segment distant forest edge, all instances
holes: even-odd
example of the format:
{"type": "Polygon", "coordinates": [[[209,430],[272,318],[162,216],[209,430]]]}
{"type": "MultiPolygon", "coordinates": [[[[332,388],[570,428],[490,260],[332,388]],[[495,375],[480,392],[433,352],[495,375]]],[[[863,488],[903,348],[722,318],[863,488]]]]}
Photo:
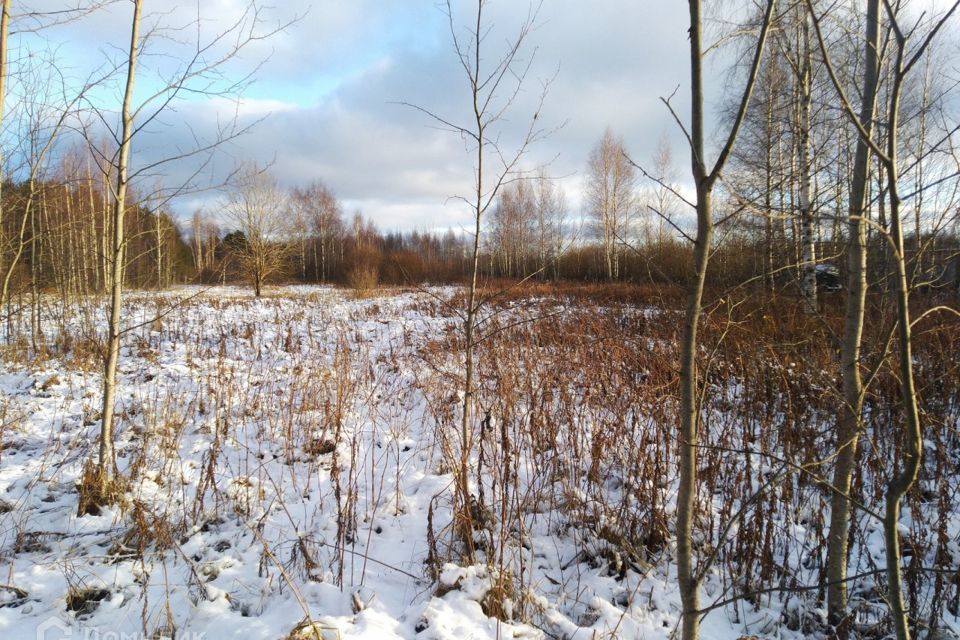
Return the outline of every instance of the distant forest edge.
{"type": "MultiPolygon", "coordinates": [[[[263,283],[328,283],[359,287],[464,282],[470,271],[469,234],[454,231],[382,231],[359,212],[348,216],[332,191],[321,182],[290,190],[281,189],[272,178],[254,178],[223,206],[224,210],[213,214],[199,212],[182,221],[164,209],[155,210],[148,199],[132,198],[125,217],[127,252],[125,285],[146,290],[180,284],[248,283],[256,260],[272,262],[263,283]],[[253,192],[271,191],[275,207],[248,207],[253,192]],[[281,225],[268,230],[263,222],[272,216],[281,225]]],[[[557,186],[534,177],[511,185],[499,198],[483,234],[480,270],[483,276],[496,278],[628,283],[681,286],[689,270],[692,246],[641,207],[623,223],[623,231],[608,248],[600,222],[588,215],[571,220],[557,186]]],[[[69,296],[105,292],[109,276],[110,198],[101,175],[65,172],[58,178],[35,183],[7,181],[3,186],[0,275],[5,276],[7,299],[32,291],[57,292],[69,296]]],[[[773,232],[742,220],[717,243],[707,283],[720,288],[737,287],[799,295],[803,276],[800,234],[795,221],[786,217],[773,232]]],[[[921,238],[919,253],[916,234],[906,237],[907,249],[917,261],[915,288],[954,297],[960,290],[960,236],[949,228],[921,238]]],[[[843,231],[826,216],[818,227],[818,254],[824,263],[845,269],[843,231]]],[[[882,284],[891,275],[884,236],[873,232],[868,242],[871,283],[882,284]]]]}

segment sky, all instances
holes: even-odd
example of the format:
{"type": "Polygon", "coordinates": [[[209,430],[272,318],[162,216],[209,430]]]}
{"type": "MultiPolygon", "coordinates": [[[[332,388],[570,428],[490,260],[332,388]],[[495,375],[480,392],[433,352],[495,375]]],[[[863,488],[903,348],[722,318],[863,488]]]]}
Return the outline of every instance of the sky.
{"type": "MultiPolygon", "coordinates": [[[[454,196],[468,193],[473,183],[473,157],[459,136],[438,129],[428,116],[399,102],[412,103],[459,124],[472,116],[466,78],[455,57],[447,17],[433,0],[276,0],[262,14],[261,32],[294,21],[272,37],[254,43],[224,67],[220,86],[256,72],[238,101],[195,93],[175,102],[135,140],[133,154],[137,167],[181,153],[199,141],[210,140],[219,126],[235,117],[251,131],[221,147],[209,166],[212,185],[239,163],[265,164],[284,186],[295,187],[320,179],[335,191],[349,215],[358,209],[385,231],[458,229],[466,225],[470,213],[454,196]]],[[[521,57],[532,62],[520,92],[505,116],[500,138],[503,148],[512,149],[536,108],[544,81],[550,86],[537,120],[556,131],[528,151],[523,165],[532,168],[544,163],[566,191],[572,215],[579,213],[587,156],[607,127],[622,137],[632,158],[648,164],[660,140],[668,140],[678,176],[685,174],[689,156],[680,133],[660,99],[671,94],[679,114],[687,115],[688,52],[686,3],[672,0],[544,0],[521,57]]],[[[189,52],[195,27],[170,32],[169,27],[190,25],[199,15],[201,40],[221,32],[242,16],[247,0],[204,0],[198,3],[145,0],[144,29],[157,28],[138,76],[138,101],[145,99],[189,52]]],[[[77,79],[111,62],[118,63],[127,44],[132,3],[121,0],[82,19],[44,31],[42,38],[77,79]]],[[[495,59],[527,15],[530,6],[521,0],[488,0],[486,23],[491,29],[484,42],[485,62],[495,59]]],[[[218,191],[204,191],[182,195],[170,204],[183,220],[200,207],[216,213],[218,191]]],[[[162,180],[169,186],[185,181],[194,167],[186,161],[167,164],[152,180],[162,180]]],[[[723,60],[707,63],[708,95],[720,96],[727,77],[723,60]]],[[[123,88],[116,83],[91,93],[90,104],[117,106],[123,88]]],[[[462,36],[472,1],[454,0],[456,32],[462,36]]],[[[59,8],[69,0],[34,0],[22,6],[59,8]]],[[[22,35],[22,41],[37,46],[38,35],[22,35]]]]}

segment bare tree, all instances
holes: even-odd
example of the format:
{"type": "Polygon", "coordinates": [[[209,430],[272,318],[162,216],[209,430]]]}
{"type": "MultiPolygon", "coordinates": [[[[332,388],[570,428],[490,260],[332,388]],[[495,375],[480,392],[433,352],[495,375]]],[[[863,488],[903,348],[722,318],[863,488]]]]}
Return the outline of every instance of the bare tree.
{"type": "MultiPolygon", "coordinates": [[[[110,236],[104,248],[110,302],[104,361],[103,399],[99,453],[96,469],[88,472],[85,484],[90,490],[89,499],[80,500],[80,510],[94,509],[112,498],[115,472],[113,445],[117,366],[122,334],[121,313],[127,245],[124,222],[128,207],[127,198],[128,187],[134,181],[155,177],[157,171],[174,163],[184,164],[194,160],[192,172],[186,179],[150,196],[158,209],[174,197],[201,189],[198,182],[210,165],[216,151],[222,144],[243,134],[254,125],[240,126],[235,118],[221,125],[210,138],[195,138],[195,146],[179,150],[172,155],[131,165],[131,148],[135,138],[162,124],[162,115],[170,111],[177,100],[189,94],[235,99],[249,83],[253,71],[237,80],[228,79],[225,69],[245,49],[285,28],[286,24],[264,29],[262,10],[255,2],[250,2],[237,20],[219,33],[207,37],[202,26],[204,21],[199,15],[187,24],[164,28],[161,23],[166,15],[151,17],[146,30],[141,34],[143,0],[131,0],[133,9],[129,41],[121,73],[124,89],[118,124],[113,115],[92,101],[88,101],[92,117],[84,123],[84,136],[107,186],[110,211],[109,222],[110,236]],[[134,93],[141,53],[152,42],[176,43],[182,33],[193,33],[194,40],[186,46],[188,53],[170,69],[153,69],[159,81],[152,84],[138,104],[134,104],[134,93]],[[97,132],[107,131],[113,143],[107,146],[99,145],[97,132]]],[[[170,62],[171,56],[158,55],[156,59],[170,62]]]]}
{"type": "Polygon", "coordinates": [[[138,58],[141,45],[140,32],[142,0],[133,0],[133,11],[128,52],[125,87],[121,111],[121,131],[116,158],[116,182],[113,190],[112,225],[113,232],[109,255],[111,260],[108,282],[110,297],[107,344],[104,366],[100,442],[95,484],[99,500],[107,499],[111,492],[115,467],[113,441],[117,365],[119,357],[121,332],[121,313],[125,255],[124,221],[126,210],[126,198],[129,180],[128,172],[130,151],[134,130],[134,120],[132,104],[138,58]]]}
{"type": "Polygon", "coordinates": [[[492,252],[499,257],[499,273],[504,276],[521,278],[527,275],[530,264],[530,250],[533,245],[533,219],[537,206],[532,185],[526,180],[520,180],[508,185],[501,191],[496,204],[491,213],[491,225],[490,234],[492,242],[492,252]]]}
{"type": "MultiPolygon", "coordinates": [[[[828,610],[831,623],[841,625],[847,616],[847,573],[851,483],[859,438],[862,432],[863,384],[861,369],[861,351],[866,294],[866,228],[867,188],[869,180],[871,142],[879,76],[879,0],[868,0],[865,20],[863,80],[859,115],[854,115],[851,106],[843,99],[861,134],[857,141],[847,213],[847,281],[846,312],[840,357],[842,389],[842,404],[839,412],[827,558],[828,610]]],[[[841,96],[845,96],[833,70],[820,26],[812,5],[809,0],[807,4],[813,20],[819,44],[831,77],[841,96]]]]}
{"type": "Polygon", "coordinates": [[[210,270],[214,269],[216,260],[215,253],[219,238],[219,232],[215,224],[201,211],[196,211],[191,218],[190,225],[190,246],[197,277],[201,277],[210,270]]]}
{"type": "MultiPolygon", "coordinates": [[[[917,34],[917,25],[906,31],[900,24],[898,10],[887,0],[883,1],[894,36],[895,44],[891,86],[886,114],[887,128],[887,145],[885,150],[874,149],[886,171],[890,221],[889,240],[893,249],[896,274],[895,300],[897,312],[898,368],[902,405],[906,426],[906,453],[900,469],[895,471],[888,485],[884,523],[886,554],[887,598],[898,640],[910,640],[911,633],[902,587],[900,537],[900,503],[916,482],[920,470],[923,452],[923,434],[914,375],[912,348],[912,320],[909,301],[911,286],[908,271],[902,219],[902,197],[899,187],[900,166],[898,160],[901,98],[905,81],[935,37],[960,5],[960,0],[954,2],[946,13],[936,21],[912,52],[907,50],[909,38],[917,34]]],[[[869,143],[872,139],[865,135],[864,140],[869,143]]]]}
{"type": "Polygon", "coordinates": [[[481,338],[478,334],[478,314],[487,301],[479,295],[479,278],[481,235],[486,216],[504,186],[523,177],[519,169],[521,160],[530,146],[546,134],[538,117],[549,85],[545,85],[521,138],[510,151],[500,139],[506,116],[514,105],[531,67],[532,56],[524,58],[524,51],[534,27],[539,5],[532,7],[512,38],[508,39],[501,55],[492,58],[485,49],[491,27],[485,20],[486,0],[476,0],[469,25],[462,32],[456,23],[452,2],[448,0],[444,6],[457,59],[464,72],[470,92],[469,121],[464,124],[414,104],[402,103],[424,113],[442,128],[464,138],[473,156],[473,189],[469,195],[459,195],[454,198],[467,206],[472,218],[471,240],[468,258],[468,282],[465,306],[461,313],[463,322],[464,368],[460,423],[460,451],[454,475],[455,485],[454,505],[456,529],[465,546],[465,557],[472,562],[475,555],[469,474],[474,435],[473,413],[475,376],[475,349],[481,338]]]}
{"type": "Polygon", "coordinates": [[[306,187],[293,190],[291,198],[292,206],[301,213],[312,236],[312,247],[314,271],[314,279],[319,282],[327,281],[330,276],[330,265],[332,261],[336,241],[343,235],[344,227],[342,207],[333,191],[321,181],[315,180],[306,187]]]}
{"type": "Polygon", "coordinates": [[[19,77],[20,98],[14,111],[19,142],[17,153],[21,161],[20,171],[24,174],[27,189],[20,206],[21,215],[13,235],[0,241],[0,253],[11,253],[2,270],[2,287],[0,291],[0,308],[6,308],[9,301],[11,280],[26,250],[33,241],[34,216],[42,187],[41,183],[47,174],[53,150],[68,121],[75,113],[74,108],[91,85],[82,86],[75,96],[70,99],[66,80],[59,74],[55,62],[43,56],[37,56],[38,64],[31,68],[21,68],[19,77]]]}
{"type": "MultiPolygon", "coordinates": [[[[9,24],[10,12],[10,0],[2,0],[2,14],[0,14],[0,127],[4,120],[5,101],[7,89],[9,24]]],[[[5,244],[4,231],[4,215],[2,198],[0,200],[0,263],[3,258],[3,248],[5,244]]],[[[2,146],[0,149],[0,170],[2,170],[4,158],[2,146]]],[[[2,186],[5,176],[0,175],[0,195],[2,195],[2,186]]]]}
{"type": "Polygon", "coordinates": [[[295,248],[298,276],[301,281],[306,281],[307,275],[307,248],[310,225],[310,219],[306,210],[300,206],[297,200],[291,197],[288,201],[290,218],[290,230],[295,248]]]}
{"type": "Polygon", "coordinates": [[[171,279],[171,267],[173,260],[171,242],[173,240],[176,227],[169,214],[161,210],[155,210],[153,214],[153,227],[151,231],[153,236],[156,274],[156,287],[161,290],[169,286],[171,279]]]}
{"type": "Polygon", "coordinates": [[[534,190],[536,217],[535,223],[537,246],[537,269],[545,279],[551,272],[554,279],[559,278],[560,259],[565,249],[565,231],[567,212],[567,203],[564,191],[547,174],[545,168],[541,167],[537,173],[534,190]]]}
{"type": "MultiPolygon", "coordinates": [[[[29,11],[21,15],[11,16],[11,0],[2,0],[0,7],[0,127],[4,124],[6,112],[6,98],[9,87],[9,38],[12,33],[37,32],[48,27],[68,23],[99,8],[104,3],[100,1],[90,2],[88,6],[79,5],[75,8],[60,9],[50,12],[29,11]],[[18,25],[11,30],[11,19],[18,25]]],[[[53,127],[53,132],[46,135],[48,143],[37,146],[35,138],[28,170],[28,181],[31,185],[36,181],[38,168],[47,158],[52,145],[66,124],[66,118],[72,115],[71,111],[84,92],[93,84],[89,82],[77,94],[77,98],[69,100],[64,97],[65,106],[61,111],[61,116],[53,127]]],[[[9,280],[23,251],[26,230],[26,226],[30,220],[29,216],[24,216],[17,240],[16,258],[13,264],[6,265],[1,305],[5,307],[9,291],[9,280]]],[[[0,266],[7,240],[4,233],[5,213],[2,200],[0,198],[0,266]]],[[[49,65],[47,71],[59,73],[58,68],[46,59],[42,64],[49,65]]],[[[5,159],[4,149],[0,149],[0,167],[5,159]]],[[[24,57],[29,64],[35,62],[32,55],[24,57]]],[[[0,194],[5,177],[0,178],[0,194]]],[[[60,85],[64,85],[64,79],[59,76],[60,85]]],[[[42,94],[44,87],[36,87],[42,94]]]]}
{"type": "Polygon", "coordinates": [[[620,278],[620,259],[622,246],[631,234],[631,221],[638,208],[636,169],[628,158],[622,138],[616,137],[608,127],[591,152],[588,163],[588,172],[585,197],[587,210],[593,221],[596,236],[601,240],[608,279],[612,281],[620,278]]]}
{"type": "Polygon", "coordinates": [[[680,463],[676,526],[678,579],[682,604],[682,635],[685,640],[695,640],[699,635],[700,610],[698,593],[700,577],[694,566],[693,532],[698,466],[700,403],[697,360],[698,334],[706,274],[712,249],[713,221],[713,191],[732,149],[749,105],[768,34],[776,0],[768,0],[759,28],[751,64],[734,121],[716,160],[710,168],[706,163],[704,137],[703,48],[701,42],[701,0],[689,0],[690,24],[691,116],[689,130],[683,128],[690,145],[692,174],[696,189],[696,212],[697,222],[694,252],[693,274],[686,286],[687,306],[680,348],[680,379],[681,395],[679,417],[680,463]]]}
{"type": "Polygon", "coordinates": [[[810,41],[808,13],[798,4],[799,20],[799,33],[797,50],[798,61],[794,61],[796,93],[799,99],[798,110],[800,180],[799,199],[801,234],[801,270],[802,274],[801,287],[805,312],[811,314],[817,312],[816,243],[814,212],[812,198],[811,120],[812,96],[812,75],[813,71],[810,41]]]}
{"type": "Polygon", "coordinates": [[[675,224],[674,220],[678,214],[680,201],[676,194],[679,193],[679,187],[676,183],[677,178],[673,162],[673,155],[667,138],[663,135],[658,142],[652,161],[652,169],[655,180],[648,198],[647,207],[654,215],[654,221],[645,223],[644,230],[645,239],[648,244],[654,244],[660,252],[668,239],[667,224],[675,224]]]}
{"type": "Polygon", "coordinates": [[[286,193],[279,187],[275,178],[268,173],[250,167],[245,172],[238,188],[231,193],[224,209],[225,214],[242,236],[232,243],[230,250],[238,260],[241,269],[253,288],[256,297],[260,297],[265,283],[271,278],[281,273],[292,252],[291,236],[295,231],[286,193]]]}

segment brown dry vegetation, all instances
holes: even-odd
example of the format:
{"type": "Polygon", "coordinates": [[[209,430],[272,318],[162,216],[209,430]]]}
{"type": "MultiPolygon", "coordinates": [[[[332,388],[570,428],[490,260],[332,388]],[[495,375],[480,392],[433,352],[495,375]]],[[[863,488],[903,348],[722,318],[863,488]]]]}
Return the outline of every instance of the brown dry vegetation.
{"type": "MultiPolygon", "coordinates": [[[[647,287],[493,283],[486,290],[507,291],[489,319],[479,353],[480,415],[476,499],[487,511],[474,518],[477,546],[502,575],[531,576],[522,554],[513,553],[538,516],[555,522],[557,536],[576,530],[583,559],[616,575],[663,566],[671,551],[676,450],[677,338],[682,318],[677,293],[647,287]],[[517,313],[531,321],[515,325],[517,313]]],[[[728,294],[708,303],[701,353],[703,436],[696,538],[708,561],[699,571],[725,585],[713,602],[729,606],[735,619],[739,608],[799,602],[807,606],[785,607],[781,623],[790,629],[825,632],[824,622],[810,611],[824,597],[826,529],[838,402],[838,335],[843,320],[838,296],[828,296],[821,315],[811,318],[794,298],[734,297],[728,294]]],[[[916,628],[935,629],[945,609],[956,615],[960,583],[949,576],[959,559],[952,539],[958,502],[960,362],[960,321],[948,314],[934,314],[918,324],[914,344],[921,405],[929,445],[922,480],[909,496],[910,531],[905,544],[907,598],[916,628]]],[[[856,506],[852,538],[852,628],[864,637],[880,637],[889,631],[882,591],[882,559],[874,556],[881,524],[877,516],[887,483],[901,456],[899,386],[889,338],[892,320],[880,295],[871,298],[863,361],[869,375],[866,429],[851,499],[856,506]]],[[[425,385],[433,400],[437,439],[444,450],[457,451],[455,419],[445,401],[457,386],[440,372],[425,385]]],[[[427,348],[427,361],[443,362],[461,346],[453,333],[427,348]]],[[[918,313],[935,301],[918,298],[918,313]]],[[[455,547],[436,557],[456,557],[455,547]]],[[[517,590],[532,588],[518,578],[517,590]]]]}
{"type": "MultiPolygon", "coordinates": [[[[312,528],[297,530],[291,515],[281,516],[282,527],[245,534],[259,554],[265,573],[294,589],[324,577],[347,587],[373,569],[363,556],[377,554],[378,513],[409,517],[398,471],[409,454],[434,473],[449,473],[459,462],[460,335],[452,318],[459,300],[407,292],[404,311],[449,321],[426,342],[405,330],[394,333],[389,351],[373,352],[369,331],[389,331],[398,320],[385,289],[375,299],[353,302],[347,317],[327,310],[331,293],[275,289],[257,303],[245,296],[182,300],[134,296],[131,304],[161,317],[129,335],[130,353],[162,371],[163,354],[182,349],[184,362],[199,373],[199,386],[188,398],[163,390],[152,371],[124,384],[135,384],[140,400],[125,403],[118,413],[122,527],[110,552],[116,562],[175,556],[198,599],[217,567],[213,558],[192,559],[187,551],[198,531],[220,536],[229,522],[255,522],[265,508],[312,513],[312,528]],[[204,443],[197,477],[189,480],[178,471],[197,437],[204,443]],[[179,502],[165,505],[142,498],[142,486],[180,494],[179,502]]],[[[612,601],[623,610],[655,610],[660,597],[644,588],[646,576],[672,583],[677,444],[677,337],[682,320],[680,296],[671,288],[497,281],[481,289],[494,300],[480,319],[471,503],[472,543],[491,583],[480,604],[488,614],[556,631],[537,596],[557,599],[593,574],[609,581],[612,601]],[[546,559],[551,541],[571,542],[577,553],[557,566],[546,559]]],[[[739,295],[735,292],[709,296],[700,359],[704,373],[702,462],[695,536],[707,564],[700,566],[711,598],[735,622],[751,611],[782,611],[771,623],[808,634],[830,632],[816,609],[823,600],[824,552],[838,391],[836,333],[842,321],[841,301],[826,299],[819,317],[803,314],[797,299],[739,295]]],[[[908,497],[904,557],[907,600],[918,630],[960,611],[960,583],[955,579],[960,447],[960,321],[949,314],[931,314],[918,323],[913,346],[928,449],[921,481],[908,497]]],[[[883,597],[882,558],[876,557],[880,523],[873,515],[904,444],[898,439],[899,403],[882,297],[873,298],[863,365],[876,373],[868,389],[867,427],[854,484],[851,583],[853,628],[863,637],[882,637],[889,629],[883,597]]],[[[63,367],[36,385],[45,394],[70,380],[98,350],[95,327],[80,308],[48,323],[35,352],[29,339],[14,340],[3,356],[33,370],[63,367]]],[[[447,492],[431,499],[422,577],[438,579],[445,561],[459,561],[465,545],[447,492]]],[[[564,615],[587,627],[600,613],[581,602],[562,605],[564,615]]],[[[51,449],[46,456],[84,458],[93,441],[75,440],[67,450],[51,449]]],[[[15,427],[1,434],[6,449],[24,450],[32,446],[15,427]]],[[[45,540],[42,534],[23,529],[8,553],[45,540]]],[[[175,620],[149,618],[143,629],[174,628],[175,620]]],[[[0,419],[17,419],[12,403],[6,402],[0,419]]],[[[935,302],[917,295],[917,315],[935,302]]],[[[93,407],[83,424],[96,425],[93,407]]],[[[36,481],[60,477],[54,469],[36,481]]]]}

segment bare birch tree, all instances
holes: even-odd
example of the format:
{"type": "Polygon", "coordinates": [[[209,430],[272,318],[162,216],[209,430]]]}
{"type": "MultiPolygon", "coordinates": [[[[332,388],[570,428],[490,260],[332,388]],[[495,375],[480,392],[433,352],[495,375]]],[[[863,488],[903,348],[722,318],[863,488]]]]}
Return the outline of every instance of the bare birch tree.
{"type": "Polygon", "coordinates": [[[600,238],[608,280],[619,279],[622,248],[631,232],[631,222],[638,209],[636,170],[628,158],[622,138],[616,137],[608,127],[591,152],[588,163],[588,172],[585,197],[587,210],[593,221],[596,236],[600,238]]]}
{"type": "Polygon", "coordinates": [[[813,178],[811,148],[812,75],[813,71],[808,15],[802,6],[798,5],[799,16],[797,29],[799,33],[797,48],[798,61],[794,61],[796,92],[798,99],[800,183],[799,195],[801,236],[801,291],[804,303],[803,307],[806,313],[811,314],[817,312],[816,247],[815,224],[812,197],[812,184],[813,178]]]}
{"type": "MultiPolygon", "coordinates": [[[[866,215],[867,201],[866,197],[869,179],[871,142],[879,76],[879,0],[867,0],[865,21],[863,77],[859,115],[853,116],[861,135],[857,142],[847,212],[847,279],[846,310],[840,356],[842,400],[838,418],[837,438],[827,555],[828,613],[831,624],[843,627],[847,616],[847,573],[851,483],[859,438],[862,432],[863,383],[860,363],[867,284],[866,215]]],[[[831,77],[837,89],[842,89],[832,69],[820,25],[809,0],[808,8],[812,16],[819,44],[831,77]]],[[[846,109],[852,113],[849,103],[846,109]]]]}
{"type": "Polygon", "coordinates": [[[491,221],[489,234],[492,253],[499,258],[498,272],[502,275],[508,277],[522,278],[526,276],[531,262],[530,257],[531,250],[534,246],[534,217],[537,212],[536,194],[531,184],[525,180],[520,180],[506,186],[501,192],[490,217],[491,221]]]}
{"type": "MultiPolygon", "coordinates": [[[[37,32],[49,27],[68,23],[97,9],[102,5],[102,1],[90,2],[87,6],[79,5],[75,8],[67,8],[50,12],[30,11],[14,17],[11,13],[11,0],[2,0],[0,7],[0,128],[3,124],[7,109],[6,99],[9,88],[9,37],[13,33],[37,32]],[[17,23],[15,27],[11,29],[11,20],[17,23]]],[[[79,98],[70,101],[65,98],[64,102],[70,104],[62,110],[64,117],[59,119],[52,134],[48,136],[50,143],[34,154],[33,159],[42,163],[48,154],[53,141],[64,127],[71,110],[79,98]]],[[[11,274],[17,265],[3,265],[3,255],[6,244],[4,229],[5,213],[2,198],[0,198],[0,271],[5,266],[6,273],[11,274]]],[[[5,276],[1,307],[6,305],[8,293],[9,277],[5,276]]],[[[18,238],[17,260],[22,253],[25,230],[18,238]]],[[[35,165],[29,169],[31,185],[36,178],[35,165]]],[[[0,148],[0,168],[6,159],[4,149],[0,148]]],[[[5,176],[0,176],[0,195],[2,195],[2,188],[5,176]]],[[[84,89],[77,93],[79,97],[90,85],[89,81],[84,89]]],[[[32,56],[25,56],[29,62],[32,56]]],[[[28,222],[26,216],[22,223],[28,222]]]]}
{"type": "Polygon", "coordinates": [[[555,279],[559,278],[560,259],[565,249],[565,231],[567,211],[567,203],[565,194],[562,188],[546,174],[546,170],[542,166],[537,173],[534,190],[535,194],[537,257],[537,268],[543,279],[551,276],[555,279]]]}
{"type": "Polygon", "coordinates": [[[691,115],[689,129],[683,127],[690,146],[692,175],[696,190],[696,226],[693,273],[686,287],[686,312],[680,347],[680,379],[681,395],[679,413],[680,464],[676,527],[678,580],[682,604],[682,637],[686,640],[694,640],[699,637],[700,610],[698,589],[701,577],[695,567],[693,540],[693,525],[696,507],[700,410],[700,394],[697,363],[698,335],[705,281],[713,241],[713,191],[733,147],[748,107],[765,46],[775,6],[775,0],[768,0],[758,31],[752,60],[735,118],[717,158],[709,168],[705,157],[702,21],[701,0],[689,0],[690,28],[691,115]]]}
{"type": "Polygon", "coordinates": [[[330,277],[330,266],[334,257],[334,242],[343,235],[344,227],[342,207],[333,191],[320,180],[315,180],[305,187],[294,189],[291,198],[292,206],[296,208],[306,221],[311,238],[314,279],[318,282],[327,281],[330,277]]]}
{"type": "MultiPolygon", "coordinates": [[[[0,128],[3,124],[5,112],[5,103],[7,88],[9,23],[10,13],[10,0],[2,0],[2,13],[0,13],[0,128]]],[[[0,197],[0,266],[2,266],[3,256],[3,249],[5,245],[3,201],[0,197]]],[[[0,171],[2,171],[5,158],[2,147],[0,147],[0,171]]],[[[0,196],[2,195],[2,185],[6,176],[0,174],[0,196]]],[[[0,305],[0,309],[5,308],[5,305],[0,305]]]]}
{"type": "Polygon", "coordinates": [[[76,114],[74,108],[91,85],[82,86],[73,98],[68,97],[67,81],[59,74],[55,61],[39,55],[33,68],[21,68],[19,73],[20,97],[13,113],[19,141],[17,153],[20,159],[20,171],[25,175],[26,191],[21,207],[22,213],[13,235],[0,241],[0,253],[11,253],[0,271],[2,282],[0,289],[0,308],[6,308],[9,302],[12,278],[33,239],[32,229],[42,181],[46,176],[54,148],[69,119],[76,114]]]}
{"type": "Polygon", "coordinates": [[[211,271],[216,267],[215,251],[219,238],[219,233],[215,224],[201,211],[196,211],[191,218],[190,225],[190,248],[197,277],[209,276],[211,271]]]}
{"type": "MultiPolygon", "coordinates": [[[[960,5],[960,0],[953,3],[945,14],[937,20],[912,51],[908,51],[908,40],[917,34],[918,25],[906,30],[900,25],[899,4],[895,7],[887,0],[883,1],[893,33],[895,45],[889,101],[886,112],[887,130],[886,150],[875,149],[875,153],[886,170],[890,223],[888,238],[893,250],[896,285],[894,292],[897,313],[898,373],[905,424],[906,452],[899,471],[895,468],[885,496],[884,530],[886,551],[887,599],[898,640],[910,640],[911,630],[903,592],[899,527],[901,502],[916,482],[920,471],[923,453],[923,434],[915,381],[912,348],[912,319],[909,301],[911,286],[908,271],[902,216],[902,199],[899,187],[900,166],[898,161],[901,98],[905,81],[935,37],[960,5]]],[[[865,141],[870,142],[869,136],[864,136],[865,141]]]]}
{"type": "Polygon", "coordinates": [[[126,80],[121,109],[121,131],[115,160],[116,181],[112,191],[112,233],[109,256],[110,260],[110,272],[107,280],[110,299],[107,342],[105,350],[99,452],[95,480],[95,500],[107,500],[113,489],[115,466],[113,444],[117,366],[119,357],[121,332],[121,314],[125,253],[124,221],[126,210],[126,198],[128,186],[130,149],[134,131],[133,109],[132,104],[139,50],[141,46],[140,31],[142,8],[142,0],[133,0],[133,13],[131,23],[129,46],[127,52],[126,80]]]}
{"type": "Polygon", "coordinates": [[[469,89],[468,120],[458,125],[458,120],[410,103],[401,103],[427,114],[439,127],[465,139],[473,158],[473,188],[469,195],[453,196],[468,208],[471,218],[470,243],[468,258],[468,279],[465,307],[462,311],[464,361],[459,440],[459,456],[454,473],[454,511],[455,529],[464,545],[464,557],[471,563],[475,557],[469,474],[474,435],[475,353],[479,341],[477,316],[487,301],[479,295],[481,235],[487,214],[503,187],[521,176],[520,163],[530,146],[547,133],[538,119],[547,90],[546,83],[535,108],[521,136],[511,150],[507,148],[501,137],[507,114],[515,103],[532,65],[532,55],[525,58],[528,42],[534,27],[539,5],[530,7],[526,18],[506,44],[502,54],[492,56],[486,49],[491,26],[485,19],[488,0],[477,0],[471,11],[472,18],[463,31],[456,23],[452,2],[448,0],[444,6],[457,60],[464,73],[469,89]]]}
{"type": "Polygon", "coordinates": [[[106,282],[109,294],[107,341],[105,346],[100,440],[97,464],[85,474],[85,486],[90,489],[89,498],[80,500],[80,510],[96,510],[99,504],[110,501],[114,492],[116,469],[113,448],[117,368],[122,334],[121,314],[127,242],[124,226],[130,182],[154,177],[156,171],[173,163],[196,162],[187,178],[151,197],[159,208],[174,197],[199,189],[198,183],[220,145],[245,133],[252,125],[240,126],[235,118],[222,125],[208,138],[197,138],[193,147],[180,150],[173,155],[138,163],[131,171],[131,158],[134,139],[149,131],[176,102],[187,94],[235,99],[249,83],[253,72],[236,80],[227,79],[224,70],[243,50],[285,28],[286,24],[265,28],[262,10],[255,2],[250,2],[235,21],[223,30],[211,36],[205,36],[200,16],[187,24],[165,29],[161,24],[163,16],[152,18],[148,28],[141,34],[143,0],[131,0],[133,8],[129,41],[121,74],[124,86],[118,125],[113,122],[113,116],[97,104],[89,103],[92,119],[86,123],[84,135],[108,187],[110,212],[110,235],[104,253],[107,264],[106,282]],[[136,105],[134,93],[141,53],[152,41],[175,42],[170,31],[177,33],[194,32],[194,40],[174,72],[155,72],[159,79],[136,105]],[[107,129],[115,146],[105,149],[96,142],[98,129],[107,129]]]}
{"type": "Polygon", "coordinates": [[[681,201],[676,195],[679,191],[679,187],[676,183],[676,178],[672,150],[666,137],[660,137],[652,159],[652,172],[655,180],[647,199],[647,209],[651,211],[654,217],[654,221],[647,220],[644,225],[644,236],[648,245],[655,245],[658,252],[662,252],[664,246],[668,240],[667,224],[675,224],[674,220],[678,212],[681,201]]]}

